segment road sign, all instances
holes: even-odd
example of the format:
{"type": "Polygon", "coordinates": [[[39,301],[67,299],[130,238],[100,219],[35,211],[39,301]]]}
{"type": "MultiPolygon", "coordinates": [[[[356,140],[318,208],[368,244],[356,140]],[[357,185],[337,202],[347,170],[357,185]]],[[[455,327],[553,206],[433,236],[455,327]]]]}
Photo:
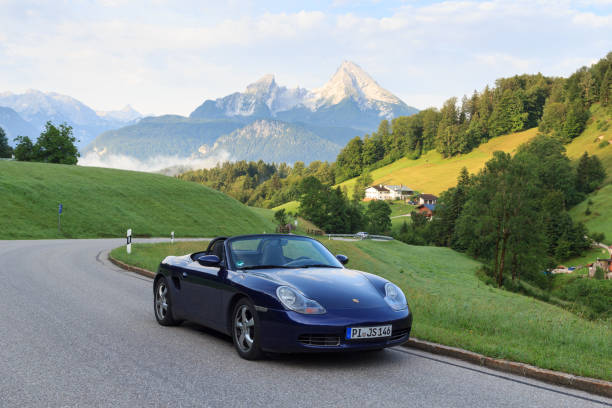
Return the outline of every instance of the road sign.
{"type": "Polygon", "coordinates": [[[63,209],[63,205],[60,203],[59,205],[58,214],[62,214],[63,209]]]}

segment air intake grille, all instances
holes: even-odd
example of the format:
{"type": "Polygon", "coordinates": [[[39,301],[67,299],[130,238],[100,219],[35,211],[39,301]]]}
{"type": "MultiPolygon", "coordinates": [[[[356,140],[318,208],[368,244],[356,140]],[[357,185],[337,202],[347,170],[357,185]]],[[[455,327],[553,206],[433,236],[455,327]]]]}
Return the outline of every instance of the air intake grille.
{"type": "Polygon", "coordinates": [[[402,329],[398,330],[394,330],[389,340],[392,341],[398,340],[405,336],[409,333],[410,329],[402,329]]]}
{"type": "Polygon", "coordinates": [[[298,340],[299,342],[306,345],[319,346],[338,346],[340,343],[340,337],[335,335],[315,334],[306,334],[298,336],[298,340]]]}

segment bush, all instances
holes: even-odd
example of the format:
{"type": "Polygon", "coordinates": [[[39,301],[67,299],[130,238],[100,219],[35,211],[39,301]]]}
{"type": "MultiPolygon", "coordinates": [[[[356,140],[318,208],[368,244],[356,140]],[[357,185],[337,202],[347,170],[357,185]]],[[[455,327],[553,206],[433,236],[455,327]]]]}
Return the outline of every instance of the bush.
{"type": "Polygon", "coordinates": [[[598,232],[594,232],[592,233],[591,234],[591,239],[596,242],[601,242],[605,241],[605,234],[603,233],[598,232]]]}
{"type": "Polygon", "coordinates": [[[492,286],[496,287],[497,285],[496,281],[492,275],[493,273],[492,269],[486,266],[482,266],[482,267],[477,269],[476,271],[476,275],[481,281],[490,286],[492,286]]]}
{"type": "Polygon", "coordinates": [[[605,276],[605,274],[603,268],[599,267],[597,267],[594,274],[594,278],[598,280],[604,280],[605,276]]]}
{"type": "Polygon", "coordinates": [[[565,283],[559,290],[555,292],[555,295],[565,300],[574,302],[585,306],[589,309],[588,318],[595,319],[606,319],[612,317],[612,302],[609,300],[612,299],[612,281],[608,280],[598,280],[582,278],[578,278],[565,283]]]}
{"type": "Polygon", "coordinates": [[[604,140],[600,142],[598,146],[600,147],[598,148],[604,148],[608,146],[610,144],[609,141],[605,140],[604,140]]]}
{"type": "Polygon", "coordinates": [[[590,215],[591,213],[590,207],[587,206],[586,210],[585,211],[585,215],[590,215]]]}

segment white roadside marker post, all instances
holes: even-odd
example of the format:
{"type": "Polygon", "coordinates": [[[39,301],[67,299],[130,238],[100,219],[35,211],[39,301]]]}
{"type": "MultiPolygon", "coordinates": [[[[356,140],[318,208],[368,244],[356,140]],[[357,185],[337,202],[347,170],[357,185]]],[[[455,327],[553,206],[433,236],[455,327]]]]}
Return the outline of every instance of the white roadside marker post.
{"type": "Polygon", "coordinates": [[[174,235],[174,231],[172,231],[171,234],[171,243],[174,244],[174,238],[175,240],[174,235]]]}
{"type": "Polygon", "coordinates": [[[128,229],[127,232],[127,243],[126,247],[128,255],[129,254],[131,254],[131,249],[132,233],[132,229],[128,229]]]}

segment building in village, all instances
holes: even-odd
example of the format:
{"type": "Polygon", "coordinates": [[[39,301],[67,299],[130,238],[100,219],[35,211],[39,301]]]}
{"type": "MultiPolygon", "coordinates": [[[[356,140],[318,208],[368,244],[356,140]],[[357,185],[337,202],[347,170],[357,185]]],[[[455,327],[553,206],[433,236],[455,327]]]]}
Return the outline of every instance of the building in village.
{"type": "Polygon", "coordinates": [[[437,202],[438,197],[432,194],[420,194],[418,197],[418,203],[419,205],[430,204],[434,205],[438,203],[437,202]]]}
{"type": "Polygon", "coordinates": [[[406,199],[413,195],[414,191],[406,186],[400,185],[386,185],[378,184],[380,185],[371,186],[365,189],[365,201],[378,200],[395,200],[406,199]]]}

